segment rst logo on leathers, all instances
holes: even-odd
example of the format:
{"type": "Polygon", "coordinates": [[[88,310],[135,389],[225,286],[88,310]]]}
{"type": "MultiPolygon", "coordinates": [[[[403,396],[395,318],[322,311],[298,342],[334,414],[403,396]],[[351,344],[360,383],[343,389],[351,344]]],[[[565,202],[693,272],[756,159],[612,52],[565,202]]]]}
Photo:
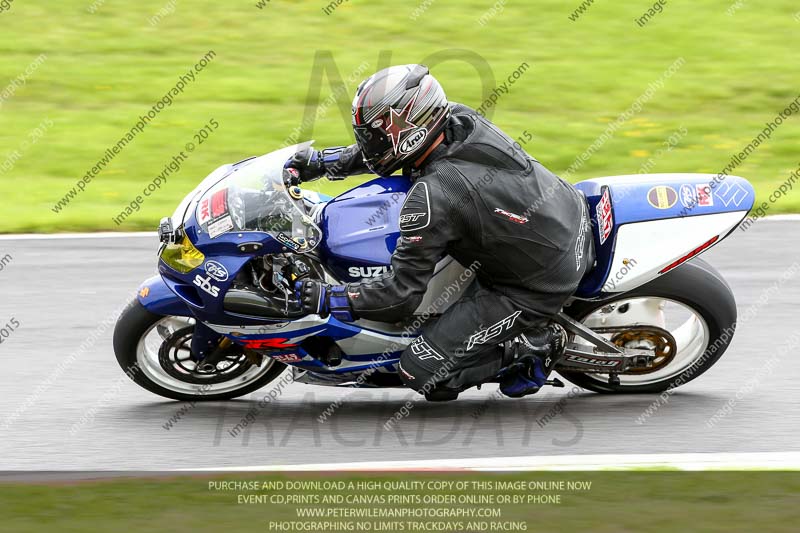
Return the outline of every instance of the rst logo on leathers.
{"type": "Polygon", "coordinates": [[[199,274],[197,274],[193,282],[196,286],[200,288],[205,292],[214,297],[219,297],[219,288],[211,284],[211,277],[204,277],[199,274]]]}
{"type": "Polygon", "coordinates": [[[410,344],[411,352],[421,360],[434,359],[440,361],[444,359],[444,356],[435,351],[425,340],[423,337],[419,337],[410,344]]]}
{"type": "Polygon", "coordinates": [[[400,223],[406,223],[415,222],[425,215],[425,213],[412,213],[408,214],[402,215],[399,218],[400,223]]]}
{"type": "Polygon", "coordinates": [[[348,269],[349,275],[354,278],[360,279],[364,278],[377,277],[389,272],[392,269],[388,266],[379,266],[363,267],[353,266],[348,269]]]}
{"type": "Polygon", "coordinates": [[[401,232],[412,232],[426,228],[430,222],[430,205],[429,192],[427,183],[420,181],[415,184],[409,192],[407,197],[401,209],[399,220],[401,232]]]}
{"type": "Polygon", "coordinates": [[[493,325],[472,335],[467,342],[467,351],[477,345],[485,344],[495,338],[496,338],[512,327],[516,319],[521,313],[521,311],[517,311],[493,325]]]}

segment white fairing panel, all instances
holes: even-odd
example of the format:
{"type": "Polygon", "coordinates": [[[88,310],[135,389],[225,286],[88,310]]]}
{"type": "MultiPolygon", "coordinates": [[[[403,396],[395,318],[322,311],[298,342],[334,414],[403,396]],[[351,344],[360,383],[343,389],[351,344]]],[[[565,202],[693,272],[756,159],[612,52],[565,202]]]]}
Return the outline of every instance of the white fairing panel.
{"type": "Polygon", "coordinates": [[[748,211],[738,211],[698,216],[666,219],[626,224],[619,228],[615,250],[609,275],[602,292],[613,293],[624,292],[635,288],[657,277],[662,269],[688,254],[716,236],[721,239],[743,219],[748,211]]]}

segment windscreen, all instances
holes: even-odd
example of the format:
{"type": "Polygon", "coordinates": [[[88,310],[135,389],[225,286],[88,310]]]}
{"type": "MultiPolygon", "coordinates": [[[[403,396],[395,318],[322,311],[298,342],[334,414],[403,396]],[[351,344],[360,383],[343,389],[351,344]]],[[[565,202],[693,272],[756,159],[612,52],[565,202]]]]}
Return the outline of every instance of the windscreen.
{"type": "Polygon", "coordinates": [[[242,231],[266,232],[294,252],[305,253],[315,248],[320,240],[321,232],[308,215],[299,187],[285,186],[283,176],[285,162],[300,147],[291,146],[238,165],[233,171],[203,194],[197,206],[196,217],[201,230],[213,239],[226,233],[242,231]]]}

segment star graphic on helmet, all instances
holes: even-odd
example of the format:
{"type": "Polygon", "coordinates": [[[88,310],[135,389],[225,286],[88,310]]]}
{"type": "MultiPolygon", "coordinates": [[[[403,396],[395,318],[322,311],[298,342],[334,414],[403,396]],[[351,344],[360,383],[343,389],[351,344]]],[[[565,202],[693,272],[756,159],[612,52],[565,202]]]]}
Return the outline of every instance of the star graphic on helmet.
{"type": "Polygon", "coordinates": [[[394,154],[397,154],[399,149],[400,138],[403,133],[417,128],[416,124],[412,123],[409,119],[410,110],[415,100],[411,100],[401,112],[397,112],[394,108],[390,108],[389,125],[385,128],[392,141],[394,154]]]}

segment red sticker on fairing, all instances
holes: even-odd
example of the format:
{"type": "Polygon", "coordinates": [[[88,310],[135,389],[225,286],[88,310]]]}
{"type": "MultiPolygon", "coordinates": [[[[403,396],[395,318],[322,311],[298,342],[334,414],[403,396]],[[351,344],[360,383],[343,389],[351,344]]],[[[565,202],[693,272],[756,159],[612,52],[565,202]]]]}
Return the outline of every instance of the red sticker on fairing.
{"type": "Polygon", "coordinates": [[[211,196],[211,215],[213,218],[217,218],[227,213],[228,209],[227,204],[227,189],[223,189],[216,192],[211,196]]]}
{"type": "Polygon", "coordinates": [[[209,203],[209,198],[204,198],[206,199],[201,200],[198,208],[198,214],[197,216],[198,220],[198,224],[203,225],[209,221],[211,217],[209,203]]]}
{"type": "Polygon", "coordinates": [[[283,338],[268,338],[266,339],[254,339],[244,340],[242,343],[245,348],[256,349],[275,349],[286,348],[295,346],[297,345],[285,342],[289,339],[283,338]]]}
{"type": "Polygon", "coordinates": [[[612,209],[609,189],[605,188],[600,200],[596,207],[596,215],[599,231],[600,244],[602,245],[608,238],[611,234],[613,227],[613,213],[612,209]]]}
{"type": "Polygon", "coordinates": [[[706,207],[713,206],[713,193],[710,185],[706,184],[697,184],[695,187],[696,191],[697,205],[706,207]]]}

